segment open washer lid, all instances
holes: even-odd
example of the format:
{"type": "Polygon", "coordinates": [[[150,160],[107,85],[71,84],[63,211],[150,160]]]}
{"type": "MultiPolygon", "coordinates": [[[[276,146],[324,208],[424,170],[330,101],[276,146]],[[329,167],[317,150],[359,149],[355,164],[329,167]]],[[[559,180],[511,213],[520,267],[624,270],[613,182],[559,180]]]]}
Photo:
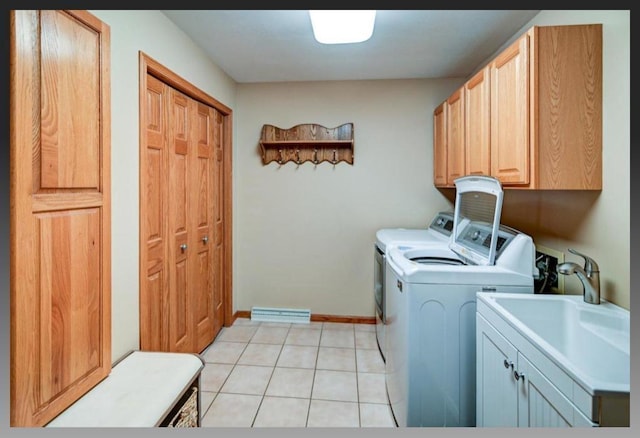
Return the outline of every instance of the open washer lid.
{"type": "Polygon", "coordinates": [[[449,248],[470,264],[483,265],[495,265],[496,249],[498,244],[501,212],[503,197],[503,192],[501,184],[496,178],[487,176],[467,176],[455,179],[456,193],[453,230],[449,248]]]}

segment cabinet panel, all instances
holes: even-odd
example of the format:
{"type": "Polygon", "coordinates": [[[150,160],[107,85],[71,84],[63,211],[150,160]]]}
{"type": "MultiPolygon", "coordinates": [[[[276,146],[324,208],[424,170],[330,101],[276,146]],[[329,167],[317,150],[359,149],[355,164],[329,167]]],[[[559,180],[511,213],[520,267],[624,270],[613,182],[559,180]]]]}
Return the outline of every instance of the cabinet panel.
{"type": "Polygon", "coordinates": [[[514,184],[529,184],[529,161],[530,157],[529,128],[529,34],[524,34],[496,58],[491,64],[491,173],[503,183],[514,184]]]}
{"type": "Polygon", "coordinates": [[[41,148],[40,159],[41,187],[46,189],[69,188],[89,188],[98,189],[100,178],[100,153],[101,147],[100,124],[100,84],[101,80],[99,67],[101,53],[100,32],[87,26],[71,15],[63,11],[50,10],[40,12],[40,30],[41,108],[40,123],[41,148]]]}
{"type": "Polygon", "coordinates": [[[438,187],[443,187],[447,186],[447,154],[448,150],[447,145],[447,102],[445,101],[434,110],[433,145],[434,184],[438,187]]]}
{"type": "Polygon", "coordinates": [[[577,26],[557,26],[535,28],[535,42],[538,47],[536,60],[537,84],[537,136],[540,188],[602,189],[602,25],[581,25],[577,26]]]}
{"type": "Polygon", "coordinates": [[[464,86],[452,94],[447,101],[448,110],[446,127],[447,125],[447,185],[454,186],[454,180],[465,175],[465,131],[464,86]]]}
{"type": "Polygon", "coordinates": [[[490,175],[490,68],[487,66],[470,79],[465,85],[465,124],[464,128],[465,140],[465,162],[467,175],[490,175]]]}
{"type": "Polygon", "coordinates": [[[518,382],[519,388],[519,411],[518,418],[520,427],[572,427],[574,408],[570,401],[529,362],[523,355],[518,354],[518,371],[525,376],[518,382]]]}
{"type": "Polygon", "coordinates": [[[477,384],[476,422],[478,427],[518,427],[517,382],[512,376],[513,370],[517,360],[517,350],[483,318],[477,315],[477,384]]]}
{"type": "Polygon", "coordinates": [[[109,27],[86,11],[54,11],[20,10],[11,12],[10,111],[11,148],[10,154],[11,220],[11,331],[10,374],[11,426],[43,426],[108,375],[111,368],[110,128],[109,27]]]}
{"type": "Polygon", "coordinates": [[[39,365],[38,370],[40,389],[39,408],[47,403],[96,369],[102,361],[101,353],[102,338],[109,335],[102,332],[101,298],[100,209],[88,209],[39,214],[37,216],[40,253],[39,285],[38,310],[39,346],[38,351],[39,365]]]}

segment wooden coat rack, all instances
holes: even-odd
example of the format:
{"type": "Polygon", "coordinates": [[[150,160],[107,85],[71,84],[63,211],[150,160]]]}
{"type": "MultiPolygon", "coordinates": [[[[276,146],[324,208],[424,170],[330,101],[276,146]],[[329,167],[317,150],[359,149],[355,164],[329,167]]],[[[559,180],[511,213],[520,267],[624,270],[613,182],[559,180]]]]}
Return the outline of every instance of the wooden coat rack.
{"type": "Polygon", "coordinates": [[[274,161],[282,165],[290,161],[300,164],[309,161],[315,164],[327,161],[335,165],[342,161],[353,164],[354,156],[354,132],[353,123],[347,123],[334,128],[329,128],[316,124],[300,124],[288,129],[284,129],[268,124],[263,125],[260,142],[262,161],[264,165],[274,161]]]}

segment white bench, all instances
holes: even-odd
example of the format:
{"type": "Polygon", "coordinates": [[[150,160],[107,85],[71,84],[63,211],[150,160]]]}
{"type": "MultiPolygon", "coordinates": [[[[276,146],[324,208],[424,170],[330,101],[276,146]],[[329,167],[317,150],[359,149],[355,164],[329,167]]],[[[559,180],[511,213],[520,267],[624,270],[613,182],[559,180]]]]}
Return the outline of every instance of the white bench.
{"type": "Polygon", "coordinates": [[[45,427],[153,427],[158,426],[181,427],[200,427],[200,373],[205,365],[198,354],[182,353],[152,352],[133,351],[115,364],[107,377],[49,423],[45,427]]]}

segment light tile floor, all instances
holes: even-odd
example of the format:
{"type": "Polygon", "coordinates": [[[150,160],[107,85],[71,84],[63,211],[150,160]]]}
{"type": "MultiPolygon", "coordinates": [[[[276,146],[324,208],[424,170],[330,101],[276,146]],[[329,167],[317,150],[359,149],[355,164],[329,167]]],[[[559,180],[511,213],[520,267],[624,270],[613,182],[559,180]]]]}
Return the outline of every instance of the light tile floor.
{"type": "Polygon", "coordinates": [[[293,323],[256,322],[246,318],[238,318],[231,327],[223,328],[212,345],[203,352],[202,356],[206,363],[201,375],[202,427],[396,427],[385,393],[384,363],[378,349],[375,334],[375,325],[325,322],[293,323]]]}

